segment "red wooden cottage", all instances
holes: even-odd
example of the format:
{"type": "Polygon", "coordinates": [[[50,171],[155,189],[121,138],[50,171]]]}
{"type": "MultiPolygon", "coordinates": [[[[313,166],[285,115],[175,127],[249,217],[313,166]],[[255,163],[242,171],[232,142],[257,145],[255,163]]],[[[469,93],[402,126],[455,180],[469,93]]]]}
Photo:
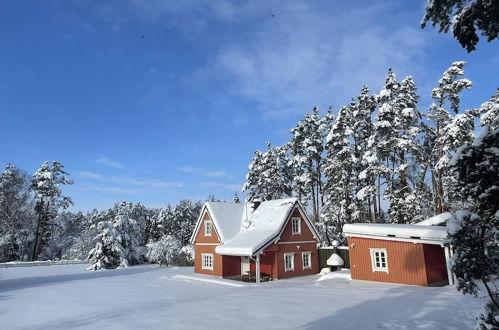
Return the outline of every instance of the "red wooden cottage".
{"type": "Polygon", "coordinates": [[[342,231],[348,239],[351,275],[352,279],[386,282],[425,286],[444,285],[453,282],[452,275],[446,264],[451,254],[450,248],[442,243],[447,236],[446,227],[440,226],[401,224],[370,224],[345,224],[342,231]]]}
{"type": "Polygon", "coordinates": [[[195,253],[194,272],[224,277],[238,277],[250,271],[255,271],[258,283],[260,280],[260,273],[265,273],[275,279],[318,273],[318,266],[317,251],[319,237],[313,224],[308,218],[302,207],[296,198],[289,198],[261,202],[243,203],[208,202],[204,205],[191,238],[195,253]]]}

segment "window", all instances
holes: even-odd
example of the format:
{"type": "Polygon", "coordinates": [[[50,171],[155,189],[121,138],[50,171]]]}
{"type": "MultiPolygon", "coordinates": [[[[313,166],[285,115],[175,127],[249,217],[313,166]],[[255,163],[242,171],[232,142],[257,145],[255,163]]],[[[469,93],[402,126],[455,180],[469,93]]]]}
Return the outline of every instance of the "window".
{"type": "Polygon", "coordinates": [[[301,218],[297,217],[298,218],[292,218],[292,234],[295,235],[300,234],[301,232],[300,223],[301,225],[301,218]]]}
{"type": "Polygon", "coordinates": [[[213,226],[211,221],[205,221],[205,236],[211,236],[212,230],[212,226],[213,226]]]}
{"type": "Polygon", "coordinates": [[[202,269],[214,270],[213,269],[213,255],[211,254],[203,253],[202,256],[202,269]]]}
{"type": "Polygon", "coordinates": [[[302,255],[302,263],[303,269],[310,269],[311,267],[311,252],[303,252],[302,255]]]}
{"type": "Polygon", "coordinates": [[[371,258],[372,264],[372,268],[373,272],[375,271],[388,272],[387,257],[387,253],[386,249],[370,249],[371,258]]]}
{"type": "Polygon", "coordinates": [[[294,253],[285,253],[284,255],[285,271],[294,271],[294,253]]]}

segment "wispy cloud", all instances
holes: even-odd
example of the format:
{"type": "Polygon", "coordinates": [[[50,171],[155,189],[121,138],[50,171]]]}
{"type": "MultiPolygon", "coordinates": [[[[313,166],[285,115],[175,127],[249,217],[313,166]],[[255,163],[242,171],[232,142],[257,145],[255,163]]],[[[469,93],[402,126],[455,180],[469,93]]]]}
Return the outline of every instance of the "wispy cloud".
{"type": "Polygon", "coordinates": [[[88,171],[77,171],[75,174],[80,177],[84,178],[95,179],[101,179],[104,177],[100,174],[88,171]]]}
{"type": "Polygon", "coordinates": [[[93,184],[81,184],[75,187],[76,190],[92,191],[109,193],[118,194],[135,194],[141,193],[145,192],[141,189],[135,189],[127,188],[116,186],[108,186],[93,184]]]}
{"type": "Polygon", "coordinates": [[[131,185],[140,186],[163,187],[182,187],[183,185],[182,183],[165,181],[164,180],[152,179],[142,179],[122,177],[111,177],[108,179],[112,182],[131,185]]]}
{"type": "Polygon", "coordinates": [[[243,184],[229,184],[218,182],[202,182],[201,184],[202,186],[215,187],[220,187],[234,192],[240,192],[242,188],[243,184]]]}
{"type": "Polygon", "coordinates": [[[126,165],[122,163],[111,159],[105,156],[101,156],[95,160],[95,162],[100,164],[105,165],[109,167],[118,168],[124,168],[125,166],[126,165]]]}
{"type": "Polygon", "coordinates": [[[205,169],[191,166],[184,166],[179,168],[180,171],[189,173],[193,173],[210,177],[231,177],[230,174],[225,171],[219,170],[214,171],[206,170],[205,169]]]}

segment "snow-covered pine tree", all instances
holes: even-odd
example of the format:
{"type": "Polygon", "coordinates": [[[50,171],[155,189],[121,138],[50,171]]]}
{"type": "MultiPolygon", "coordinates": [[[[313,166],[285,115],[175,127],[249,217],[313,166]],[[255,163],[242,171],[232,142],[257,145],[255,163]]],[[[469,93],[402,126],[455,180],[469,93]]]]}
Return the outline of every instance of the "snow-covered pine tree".
{"type": "Polygon", "coordinates": [[[293,191],[302,201],[304,205],[309,205],[312,210],[312,217],[314,221],[319,221],[319,213],[322,203],[322,197],[321,193],[322,185],[322,164],[325,138],[328,132],[328,123],[329,117],[320,118],[318,106],[314,106],[312,113],[307,113],[304,119],[299,121],[295,127],[290,131],[293,137],[288,144],[291,155],[291,160],[289,163],[292,169],[293,183],[293,191]],[[306,203],[308,199],[311,203],[306,203]]]}
{"type": "Polygon", "coordinates": [[[34,230],[33,225],[35,217],[33,210],[33,206],[29,191],[30,182],[27,174],[14,165],[7,165],[4,171],[0,173],[0,262],[5,262],[18,260],[22,260],[28,258],[28,243],[33,239],[32,235],[34,230]]]}
{"type": "Polygon", "coordinates": [[[291,195],[291,185],[290,170],[288,166],[289,161],[288,156],[288,150],[286,145],[279,147],[274,147],[267,141],[267,151],[263,152],[257,150],[251,163],[248,167],[249,171],[246,177],[246,182],[243,187],[243,191],[248,191],[248,199],[259,198],[268,200],[280,198],[291,195]]]}
{"type": "Polygon", "coordinates": [[[355,190],[358,185],[358,180],[354,171],[354,158],[352,146],[350,139],[353,132],[350,126],[352,123],[352,108],[344,106],[340,108],[336,121],[328,135],[326,141],[327,156],[325,161],[324,172],[325,181],[323,189],[324,202],[323,211],[323,217],[334,226],[334,239],[338,237],[342,230],[343,224],[358,221],[360,212],[356,203],[355,190]]]}
{"type": "Polygon", "coordinates": [[[390,188],[389,195],[390,207],[388,211],[390,223],[403,223],[418,222],[422,220],[421,207],[415,193],[415,186],[410,184],[418,181],[414,176],[417,172],[417,161],[422,151],[422,146],[419,140],[419,136],[421,132],[421,119],[422,117],[417,108],[418,97],[416,93],[416,87],[412,78],[409,76],[402,81],[397,91],[392,104],[394,115],[392,126],[394,129],[394,134],[391,138],[394,142],[388,161],[391,165],[390,167],[391,173],[390,177],[391,183],[387,186],[390,188]]]}
{"type": "Polygon", "coordinates": [[[448,165],[457,176],[453,187],[463,199],[463,204],[467,208],[457,212],[454,218],[450,220],[448,224],[449,238],[447,243],[455,248],[454,254],[451,260],[452,264],[452,269],[457,278],[457,288],[465,294],[478,295],[479,289],[477,282],[481,281],[488,296],[482,314],[479,319],[479,329],[499,329],[499,292],[494,282],[498,280],[499,268],[499,259],[497,255],[497,248],[499,244],[499,176],[497,171],[499,167],[499,129],[488,131],[486,127],[483,134],[471,144],[466,144],[460,147],[448,165]]]}
{"type": "Polygon", "coordinates": [[[158,241],[149,243],[147,245],[148,252],[147,255],[148,260],[151,262],[159,263],[160,267],[164,263],[167,267],[174,262],[179,256],[182,247],[180,241],[171,235],[163,235],[158,241]]]}
{"type": "Polygon", "coordinates": [[[115,220],[103,220],[97,224],[95,228],[98,232],[98,234],[95,238],[96,244],[94,248],[89,252],[88,258],[90,262],[89,270],[110,269],[114,269],[120,267],[127,267],[128,265],[127,253],[123,247],[122,242],[122,235],[116,225],[115,220]]]}
{"type": "Polygon", "coordinates": [[[36,200],[35,210],[38,216],[35,234],[35,239],[32,256],[32,260],[36,260],[42,249],[44,244],[50,233],[49,229],[51,222],[57,215],[57,213],[60,208],[64,209],[68,207],[72,204],[71,198],[63,195],[60,186],[74,183],[68,178],[68,174],[63,170],[64,166],[60,162],[54,161],[53,162],[45,161],[32,177],[31,189],[35,194],[35,202],[36,200]]]}
{"type": "Polygon", "coordinates": [[[453,201],[446,199],[445,192],[451,190],[448,188],[452,183],[452,174],[445,170],[451,155],[456,149],[455,141],[451,140],[448,135],[458,131],[467,139],[472,136],[472,132],[460,130],[463,128],[471,128],[468,124],[460,125],[468,121],[468,116],[461,117],[455,120],[451,113],[445,107],[448,105],[453,112],[459,114],[460,94],[465,90],[471,88],[472,82],[465,78],[457,78],[464,75],[464,71],[465,61],[454,62],[444,73],[442,77],[439,81],[439,86],[432,90],[432,98],[436,101],[430,105],[428,117],[433,124],[432,126],[426,126],[425,143],[430,146],[430,154],[427,158],[429,162],[428,166],[431,172],[431,178],[434,201],[436,213],[441,213],[449,209],[449,205],[453,201]]]}
{"type": "Polygon", "coordinates": [[[481,126],[486,127],[491,131],[495,130],[495,129],[499,128],[499,88],[498,88],[495,95],[491,97],[489,101],[483,103],[479,109],[480,118],[480,122],[481,126]]]}
{"type": "Polygon", "coordinates": [[[357,180],[357,185],[354,198],[359,205],[359,221],[368,221],[375,222],[379,217],[378,203],[376,203],[376,190],[374,177],[364,177],[360,180],[360,175],[368,166],[367,162],[363,159],[363,155],[367,152],[369,138],[372,134],[374,129],[372,120],[372,116],[377,106],[375,95],[369,95],[369,90],[367,86],[363,86],[355,104],[350,106],[352,109],[352,124],[353,150],[353,167],[354,175],[357,180]],[[361,195],[362,199],[357,198],[357,194],[362,190],[364,192],[361,195]]]}

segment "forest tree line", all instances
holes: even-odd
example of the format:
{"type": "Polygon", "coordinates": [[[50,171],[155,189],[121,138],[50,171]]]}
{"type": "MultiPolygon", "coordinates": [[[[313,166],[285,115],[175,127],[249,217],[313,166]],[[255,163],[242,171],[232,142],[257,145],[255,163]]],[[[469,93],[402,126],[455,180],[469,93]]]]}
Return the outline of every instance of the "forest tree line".
{"type": "Polygon", "coordinates": [[[66,211],[72,203],[71,197],[63,195],[62,186],[73,183],[61,163],[46,161],[32,176],[15,165],[7,165],[4,171],[0,173],[0,262],[48,260],[90,260],[94,268],[113,268],[131,265],[148,261],[180,264],[185,265],[192,263],[191,249],[189,240],[202,206],[202,201],[181,200],[177,205],[168,205],[163,208],[149,208],[141,204],[121,201],[116,203],[109,209],[100,211],[94,210],[86,213],[66,211]]]}
{"type": "Polygon", "coordinates": [[[317,106],[292,128],[290,141],[280,147],[267,142],[267,151],[257,150],[250,164],[244,188],[250,198],[258,197],[265,200],[297,195],[306,207],[328,241],[341,235],[341,229],[344,223],[361,222],[415,223],[442,212],[456,210],[462,207],[462,195],[454,188],[457,174],[447,166],[459,147],[470,144],[476,133],[475,122],[491,131],[499,126],[499,90],[487,101],[475,108],[462,110],[460,103],[462,93],[473,87],[471,81],[464,74],[465,61],[455,62],[445,71],[432,92],[433,103],[424,111],[418,104],[420,98],[413,78],[409,76],[399,81],[392,69],[388,71],[383,88],[377,93],[371,93],[366,85],[348,105],[341,106],[334,115],[331,106],[322,117],[317,106]]]}

